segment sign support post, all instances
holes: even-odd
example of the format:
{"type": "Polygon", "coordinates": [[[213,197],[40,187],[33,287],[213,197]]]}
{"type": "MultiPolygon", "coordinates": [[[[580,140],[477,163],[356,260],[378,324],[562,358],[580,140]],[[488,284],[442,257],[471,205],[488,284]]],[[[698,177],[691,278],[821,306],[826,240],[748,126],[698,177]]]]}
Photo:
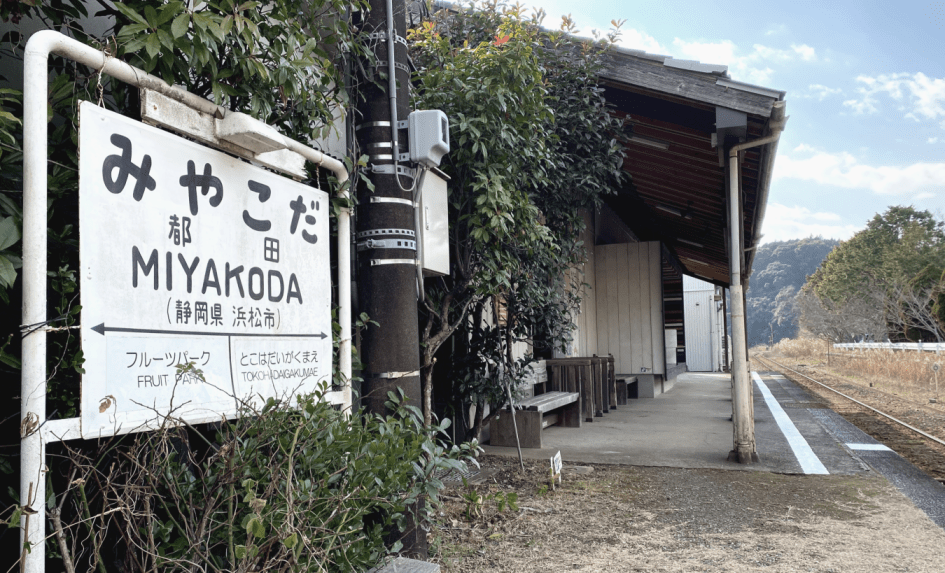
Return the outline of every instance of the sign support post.
{"type": "MultiPolygon", "coordinates": [[[[23,546],[21,572],[36,573],[43,571],[45,556],[45,511],[46,491],[45,442],[80,438],[79,419],[46,421],[46,322],[47,242],[46,229],[47,207],[47,124],[48,58],[50,54],[57,54],[90,67],[136,87],[153,90],[204,114],[220,119],[227,115],[226,110],[207,100],[166,83],[160,79],[55,31],[39,31],[32,36],[26,46],[24,62],[24,171],[23,260],[23,327],[21,385],[21,449],[20,504],[23,508],[21,539],[23,546]]],[[[339,214],[337,243],[340,262],[338,266],[339,318],[342,332],[339,350],[343,382],[347,390],[351,378],[350,287],[350,212],[346,208],[339,214]]],[[[347,198],[348,174],[342,162],[305,145],[281,136],[282,148],[298,154],[335,174],[342,189],[340,196],[347,198]]],[[[262,154],[245,148],[243,156],[251,160],[262,154]]],[[[350,408],[350,392],[344,392],[342,408],[350,408]]]]}

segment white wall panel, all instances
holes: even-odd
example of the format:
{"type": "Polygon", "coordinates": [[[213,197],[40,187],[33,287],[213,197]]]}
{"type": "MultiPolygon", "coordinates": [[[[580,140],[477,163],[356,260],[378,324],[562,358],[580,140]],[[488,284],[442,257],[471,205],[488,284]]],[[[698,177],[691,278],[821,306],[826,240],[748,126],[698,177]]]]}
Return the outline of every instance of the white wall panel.
{"type": "Polygon", "coordinates": [[[596,287],[596,255],[594,247],[595,242],[594,219],[590,212],[585,211],[584,216],[585,228],[582,239],[585,246],[587,259],[584,268],[583,279],[585,284],[583,296],[582,310],[585,316],[583,327],[586,345],[582,352],[582,356],[590,356],[595,354],[602,355],[598,349],[597,330],[596,326],[597,316],[596,287]]]}
{"type": "Polygon", "coordinates": [[[627,245],[623,244],[618,248],[608,250],[607,259],[609,265],[613,265],[617,296],[616,301],[608,305],[607,310],[612,322],[611,331],[616,333],[618,344],[612,346],[611,352],[615,355],[615,369],[619,355],[621,369],[614,371],[625,372],[631,372],[631,361],[627,359],[631,355],[632,347],[632,334],[625,326],[631,323],[631,306],[626,302],[630,298],[633,287],[630,282],[630,265],[627,253],[627,245]],[[623,325],[623,330],[621,333],[621,325],[623,325]]]}
{"type": "Polygon", "coordinates": [[[600,246],[596,247],[597,313],[597,347],[599,355],[613,354],[615,358],[615,367],[618,373],[646,373],[665,374],[664,338],[662,308],[662,287],[660,247],[658,242],[645,243],[630,243],[600,246]]]}
{"type": "Polygon", "coordinates": [[[639,264],[637,272],[637,279],[640,296],[639,319],[639,329],[641,345],[641,365],[649,371],[654,368],[652,336],[646,336],[650,329],[652,321],[650,301],[651,288],[649,283],[650,273],[649,250],[645,244],[636,244],[639,260],[639,264]]]}
{"type": "Polygon", "coordinates": [[[665,373],[665,346],[662,281],[662,257],[660,244],[656,242],[642,243],[648,251],[649,271],[649,302],[651,353],[654,372],[659,373],[665,373]]]}
{"type": "Polygon", "coordinates": [[[713,290],[701,290],[684,292],[684,312],[686,328],[686,358],[687,366],[690,371],[713,371],[712,355],[713,351],[713,344],[711,323],[714,307],[713,290]]]}
{"type": "MultiPolygon", "coordinates": [[[[622,247],[627,250],[627,255],[623,255],[628,262],[628,270],[627,281],[630,286],[629,293],[629,308],[630,312],[628,328],[630,339],[630,350],[629,354],[632,372],[640,372],[640,367],[648,367],[643,358],[643,322],[644,318],[641,314],[641,294],[640,259],[640,250],[637,244],[622,247]]],[[[650,323],[647,315],[646,324],[650,323]]]]}

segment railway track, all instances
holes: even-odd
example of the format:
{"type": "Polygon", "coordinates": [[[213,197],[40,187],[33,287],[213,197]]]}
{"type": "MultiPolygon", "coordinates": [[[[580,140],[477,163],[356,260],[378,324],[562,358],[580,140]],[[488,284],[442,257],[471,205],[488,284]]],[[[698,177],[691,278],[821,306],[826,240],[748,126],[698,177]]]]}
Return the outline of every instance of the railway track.
{"type": "Polygon", "coordinates": [[[820,380],[768,357],[756,355],[751,358],[757,360],[768,369],[779,372],[821,399],[828,406],[859,428],[898,453],[917,467],[940,482],[945,483],[945,414],[873,389],[851,384],[824,373],[813,372],[820,380]]]}

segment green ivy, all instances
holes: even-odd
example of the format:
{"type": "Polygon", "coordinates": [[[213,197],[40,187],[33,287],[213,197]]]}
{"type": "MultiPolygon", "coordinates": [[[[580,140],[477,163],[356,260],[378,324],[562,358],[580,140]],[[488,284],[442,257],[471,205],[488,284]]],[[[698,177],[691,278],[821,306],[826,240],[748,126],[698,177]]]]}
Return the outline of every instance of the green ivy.
{"type": "MultiPolygon", "coordinates": [[[[599,206],[602,196],[624,185],[622,140],[626,121],[612,114],[597,80],[620,24],[614,21],[615,31],[600,41],[577,40],[572,20],[565,18],[558,33],[541,29],[542,12],[527,18],[521,6],[508,6],[492,1],[438,14],[410,33],[411,54],[418,67],[414,107],[445,110],[450,122],[450,151],[441,167],[449,175],[450,241],[454,275],[428,286],[422,345],[425,400],[428,405],[434,353],[456,331],[463,330],[452,359],[455,396],[465,404],[492,405],[495,412],[506,400],[509,386],[515,387],[524,377],[532,357],[516,357],[512,346],[526,341],[545,352],[568,341],[581,285],[568,270],[585,258],[580,236],[584,228],[581,210],[599,206]],[[485,320],[490,314],[502,313],[504,322],[485,320]]],[[[476,436],[483,420],[477,421],[466,436],[476,436]]]]}
{"type": "Polygon", "coordinates": [[[366,9],[367,2],[342,0],[285,0],[266,2],[222,0],[203,2],[168,1],[160,4],[146,0],[127,0],[102,13],[116,18],[117,53],[132,64],[232,110],[242,111],[273,125],[293,137],[301,139],[326,136],[333,126],[332,117],[336,109],[348,103],[340,61],[363,52],[357,35],[342,16],[349,10],[366,9]]]}

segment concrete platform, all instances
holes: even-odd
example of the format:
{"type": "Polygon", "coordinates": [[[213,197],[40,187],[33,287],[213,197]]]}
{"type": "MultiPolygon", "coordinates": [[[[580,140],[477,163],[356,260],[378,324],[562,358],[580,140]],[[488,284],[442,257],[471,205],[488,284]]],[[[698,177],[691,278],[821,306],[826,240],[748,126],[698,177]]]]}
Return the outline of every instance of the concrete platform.
{"type": "MultiPolygon", "coordinates": [[[[791,381],[775,373],[753,373],[755,428],[759,464],[742,465],[727,459],[733,441],[732,408],[729,374],[687,373],[679,375],[672,391],[650,399],[637,399],[578,429],[555,427],[545,428],[544,449],[523,449],[523,456],[533,459],[548,459],[559,450],[565,463],[593,463],[682,468],[712,468],[739,471],[762,471],[789,474],[834,474],[845,475],[877,473],[884,476],[940,526],[945,527],[945,487],[920,471],[898,455],[855,427],[791,381]]],[[[517,457],[516,448],[502,448],[485,445],[486,453],[517,457]]]]}
{"type": "MultiPolygon", "coordinates": [[[[560,450],[564,460],[585,462],[689,468],[745,469],[738,464],[726,461],[728,453],[732,448],[732,437],[730,376],[726,374],[684,373],[677,376],[673,390],[651,399],[635,399],[576,429],[555,426],[544,429],[543,449],[523,449],[523,456],[534,459],[549,458],[560,450]]],[[[491,454],[517,456],[516,448],[502,448],[485,445],[484,449],[491,454]]]]}

